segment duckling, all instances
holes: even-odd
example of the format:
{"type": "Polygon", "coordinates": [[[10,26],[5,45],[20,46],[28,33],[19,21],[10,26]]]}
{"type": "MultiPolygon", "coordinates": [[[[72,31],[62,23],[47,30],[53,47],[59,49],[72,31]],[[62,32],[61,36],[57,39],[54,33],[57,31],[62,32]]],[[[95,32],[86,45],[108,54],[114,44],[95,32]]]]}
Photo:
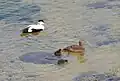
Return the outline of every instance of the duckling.
{"type": "Polygon", "coordinates": [[[61,59],[59,60],[58,60],[57,64],[60,65],[67,63],[68,63],[68,60],[61,59]]]}
{"type": "Polygon", "coordinates": [[[53,55],[57,56],[61,56],[62,54],[61,55],[62,49],[59,49],[53,53],[55,54],[53,55]]]}

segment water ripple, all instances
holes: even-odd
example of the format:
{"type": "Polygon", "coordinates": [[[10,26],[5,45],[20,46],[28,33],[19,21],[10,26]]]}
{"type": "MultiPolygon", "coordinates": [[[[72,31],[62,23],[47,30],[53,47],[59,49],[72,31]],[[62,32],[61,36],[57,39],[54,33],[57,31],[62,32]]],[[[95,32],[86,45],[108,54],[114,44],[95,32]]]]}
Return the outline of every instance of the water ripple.
{"type": "Polygon", "coordinates": [[[109,1],[104,1],[92,3],[87,5],[88,8],[97,9],[102,8],[113,9],[111,8],[116,7],[120,8],[120,4],[119,0],[107,0],[109,1]]]}
{"type": "Polygon", "coordinates": [[[94,45],[96,47],[105,45],[116,44],[120,42],[120,39],[118,38],[115,39],[114,36],[111,35],[111,27],[110,29],[111,25],[107,24],[98,24],[100,25],[96,25],[91,28],[87,30],[88,35],[89,33],[89,38],[90,36],[93,40],[94,38],[94,41],[91,41],[92,45],[94,45]]]}
{"type": "Polygon", "coordinates": [[[19,1],[21,0],[13,0],[11,1],[7,1],[8,2],[6,3],[3,2],[7,2],[6,1],[2,1],[3,4],[0,4],[0,20],[3,20],[11,22],[19,22],[28,21],[32,20],[32,17],[33,15],[38,14],[37,16],[37,18],[40,14],[37,13],[40,13],[40,7],[37,6],[33,4],[26,4],[19,1]]]}
{"type": "Polygon", "coordinates": [[[103,73],[100,74],[96,72],[88,72],[80,74],[74,78],[73,77],[73,81],[120,81],[120,77],[117,76],[109,73],[105,73],[101,74],[103,73]]]}

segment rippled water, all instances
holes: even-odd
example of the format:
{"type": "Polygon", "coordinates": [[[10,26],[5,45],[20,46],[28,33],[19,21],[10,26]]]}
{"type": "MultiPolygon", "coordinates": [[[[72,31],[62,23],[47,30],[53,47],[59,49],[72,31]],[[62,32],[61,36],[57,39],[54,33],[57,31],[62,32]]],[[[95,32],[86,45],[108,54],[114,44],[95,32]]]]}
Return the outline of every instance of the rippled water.
{"type": "Polygon", "coordinates": [[[116,75],[106,73],[102,74],[101,74],[94,72],[87,72],[85,73],[84,73],[74,78],[74,81],[119,81],[120,79],[120,77],[114,76],[116,75]]]}
{"type": "Polygon", "coordinates": [[[0,13],[0,20],[2,20],[12,23],[20,23],[26,21],[27,22],[32,21],[33,16],[32,18],[33,14],[35,18],[35,15],[36,13],[38,18],[40,14],[39,15],[40,9],[41,8],[35,5],[28,4],[24,4],[19,0],[13,1],[15,0],[8,1],[10,0],[5,0],[7,1],[1,1],[0,8],[1,8],[0,13]]]}
{"type": "MultiPolygon", "coordinates": [[[[120,41],[119,26],[120,5],[119,7],[120,1],[118,0],[104,0],[100,1],[88,0],[80,1],[82,0],[70,0],[72,1],[64,0],[60,1],[54,0],[17,0],[0,0],[0,42],[0,81],[11,81],[9,80],[16,81],[39,81],[72,81],[74,76],[78,75],[80,72],[80,76],[84,72],[94,71],[100,74],[104,72],[116,73],[116,77],[120,75],[119,68],[119,52],[120,45],[119,47],[120,41]],[[74,58],[69,59],[69,64],[63,66],[59,66],[55,65],[56,61],[57,61],[56,57],[52,57],[53,52],[60,48],[62,48],[68,45],[77,44],[79,40],[85,40],[84,45],[86,49],[84,58],[86,59],[85,63],[80,63],[74,58]],[[44,19],[46,24],[45,25],[45,31],[46,35],[41,34],[37,36],[23,37],[20,36],[20,31],[24,28],[29,24],[36,23],[38,19],[44,19]],[[45,60],[47,55],[50,59],[45,60]],[[22,57],[22,60],[19,58],[22,57]]],[[[108,81],[110,80],[105,80],[108,81]]]]}

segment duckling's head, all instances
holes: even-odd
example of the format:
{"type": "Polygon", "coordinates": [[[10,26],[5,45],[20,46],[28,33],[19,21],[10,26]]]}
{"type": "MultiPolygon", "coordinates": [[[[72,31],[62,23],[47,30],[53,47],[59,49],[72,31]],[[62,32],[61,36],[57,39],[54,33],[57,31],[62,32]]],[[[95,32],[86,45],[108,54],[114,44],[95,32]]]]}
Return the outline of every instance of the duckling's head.
{"type": "Polygon", "coordinates": [[[68,61],[69,60],[65,60],[66,64],[68,61]]]}
{"type": "Polygon", "coordinates": [[[53,55],[57,56],[61,56],[62,54],[61,55],[62,49],[59,49],[53,53],[55,54],[53,55]]]}

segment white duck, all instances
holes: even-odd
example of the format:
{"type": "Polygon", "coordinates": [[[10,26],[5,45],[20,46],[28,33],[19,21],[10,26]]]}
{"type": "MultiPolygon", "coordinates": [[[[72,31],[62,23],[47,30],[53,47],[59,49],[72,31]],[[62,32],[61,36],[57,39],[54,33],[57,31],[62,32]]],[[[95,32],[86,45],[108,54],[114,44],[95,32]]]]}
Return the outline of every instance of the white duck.
{"type": "Polygon", "coordinates": [[[38,20],[38,23],[35,25],[28,25],[27,28],[23,29],[22,32],[23,33],[30,33],[39,32],[44,30],[44,24],[43,26],[44,22],[43,20],[38,20]]]}

